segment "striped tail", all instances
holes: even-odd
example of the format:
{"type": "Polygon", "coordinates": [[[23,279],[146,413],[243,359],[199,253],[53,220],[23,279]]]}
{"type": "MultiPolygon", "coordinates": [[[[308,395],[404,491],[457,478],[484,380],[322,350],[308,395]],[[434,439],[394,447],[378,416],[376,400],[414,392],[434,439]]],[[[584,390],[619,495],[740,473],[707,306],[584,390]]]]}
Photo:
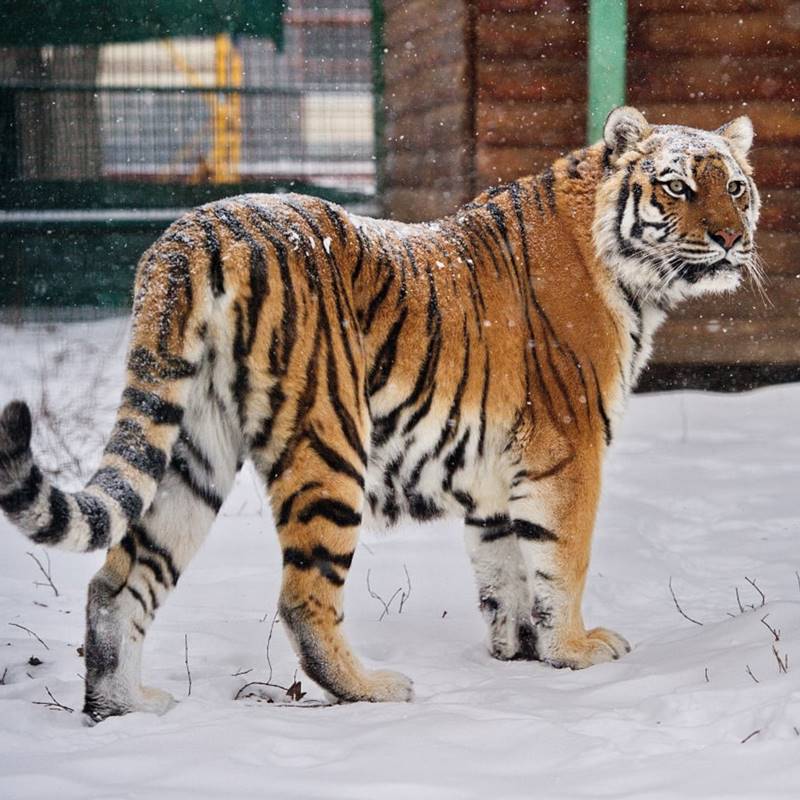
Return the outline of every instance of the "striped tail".
{"type": "Polygon", "coordinates": [[[114,428],[106,446],[99,468],[81,492],[66,493],[49,482],[33,459],[31,448],[32,421],[28,406],[19,400],[9,403],[0,415],[0,509],[35,543],[80,552],[111,547],[121,542],[131,524],[137,522],[150,506],[169,463],[179,433],[185,404],[204,348],[202,319],[207,310],[204,280],[191,271],[187,240],[168,231],[143,258],[138,272],[132,340],[128,360],[128,379],[114,428]]]}

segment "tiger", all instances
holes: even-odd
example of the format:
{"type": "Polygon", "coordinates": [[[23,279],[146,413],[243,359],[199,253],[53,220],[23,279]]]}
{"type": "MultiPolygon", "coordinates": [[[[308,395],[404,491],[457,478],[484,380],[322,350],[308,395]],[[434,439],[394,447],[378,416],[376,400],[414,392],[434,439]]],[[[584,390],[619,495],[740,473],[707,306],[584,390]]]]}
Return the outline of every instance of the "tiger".
{"type": "Polygon", "coordinates": [[[633,107],[612,110],[598,143],[569,152],[539,174],[492,187],[451,215],[434,222],[409,224],[354,215],[329,201],[296,194],[249,194],[205,204],[176,220],[141,258],[136,273],[125,388],[99,467],[82,490],[68,493],[54,486],[32,458],[32,415],[24,401],[10,401],[0,416],[0,508],[34,543],[76,551],[107,550],[106,561],[89,583],[85,635],[85,713],[90,723],[134,711],[164,712],[176,702],[166,691],[141,685],[142,647],[150,623],[203,541],[245,460],[249,458],[265,485],[283,554],[278,611],[304,671],[335,702],[412,700],[414,683],[400,672],[367,669],[349,646],[344,632],[343,592],[362,524],[391,527],[403,519],[461,518],[492,657],[540,661],[558,668],[580,669],[621,658],[631,645],[612,629],[586,626],[581,612],[604,458],[630,394],[651,355],[654,332],[682,298],[733,291],[744,278],[761,275],[753,238],[761,204],[747,156],[754,136],[751,120],[741,116],[713,131],[650,123],[633,107]]]}

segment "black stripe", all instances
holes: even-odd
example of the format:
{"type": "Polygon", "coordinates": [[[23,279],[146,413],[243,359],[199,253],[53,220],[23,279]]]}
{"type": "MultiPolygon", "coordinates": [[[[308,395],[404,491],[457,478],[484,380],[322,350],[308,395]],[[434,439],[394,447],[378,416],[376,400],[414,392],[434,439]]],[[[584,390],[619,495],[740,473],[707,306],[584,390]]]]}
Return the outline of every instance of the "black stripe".
{"type": "Polygon", "coordinates": [[[547,167],[541,175],[540,180],[541,184],[545,190],[545,194],[548,206],[551,212],[555,214],[556,208],[556,197],[554,189],[555,178],[552,167],[547,167]]]}
{"type": "Polygon", "coordinates": [[[485,437],[487,421],[487,406],[490,375],[490,366],[489,351],[487,347],[485,352],[484,369],[484,379],[481,398],[480,415],[480,423],[477,452],[480,457],[484,456],[485,437]]]}
{"type": "Polygon", "coordinates": [[[129,585],[124,586],[130,593],[139,603],[146,614],[150,614],[148,608],[144,598],[139,591],[129,585]]]}
{"type": "Polygon", "coordinates": [[[378,291],[372,299],[369,305],[361,323],[362,330],[365,335],[370,331],[376,315],[380,307],[385,300],[394,281],[394,276],[390,271],[386,278],[378,291]]]}
{"type": "Polygon", "coordinates": [[[442,484],[444,491],[451,492],[453,480],[456,472],[460,471],[465,465],[465,454],[466,448],[471,432],[468,427],[455,447],[449,452],[444,461],[445,471],[445,476],[442,484]]]}
{"type": "Polygon", "coordinates": [[[180,577],[180,573],[175,564],[172,555],[169,550],[152,539],[144,526],[140,525],[134,525],[131,529],[137,544],[137,558],[141,555],[138,551],[143,549],[155,554],[161,558],[169,573],[173,586],[176,585],[180,577]]]}
{"type": "Polygon", "coordinates": [[[341,527],[359,526],[361,522],[361,514],[342,502],[327,498],[315,501],[306,506],[298,515],[299,522],[306,523],[319,516],[341,527]]]}
{"type": "Polygon", "coordinates": [[[342,568],[346,570],[350,567],[353,556],[353,551],[347,554],[341,555],[331,553],[328,549],[321,545],[316,545],[312,551],[312,557],[316,567],[325,578],[335,586],[342,586],[345,582],[343,578],[335,571],[334,567],[342,568]]]}
{"type": "MultiPolygon", "coordinates": [[[[340,399],[338,392],[338,378],[337,367],[333,356],[330,330],[325,330],[328,344],[328,351],[326,375],[329,400],[340,423],[345,438],[364,466],[367,464],[367,454],[362,442],[355,422],[347,404],[340,399]]],[[[357,391],[356,396],[360,396],[361,392],[357,391]]]]}
{"type": "Polygon", "coordinates": [[[508,515],[500,513],[490,517],[484,518],[466,517],[466,524],[475,527],[481,528],[482,532],[480,537],[482,542],[489,543],[511,536],[514,532],[508,515]]]}
{"type": "Polygon", "coordinates": [[[42,484],[43,476],[39,469],[36,465],[32,465],[29,473],[22,484],[20,488],[6,495],[0,495],[0,506],[7,514],[14,514],[27,510],[36,500],[39,494],[42,484]]]}
{"type": "Polygon", "coordinates": [[[310,570],[313,565],[311,559],[301,549],[290,547],[283,549],[283,563],[284,567],[290,565],[300,570],[305,571],[310,570]]]}
{"type": "Polygon", "coordinates": [[[287,248],[275,233],[282,228],[264,207],[245,201],[244,206],[248,209],[250,220],[257,230],[273,247],[278,263],[281,278],[280,283],[283,292],[282,313],[280,328],[281,334],[281,351],[270,349],[270,369],[274,374],[283,375],[288,368],[289,359],[296,340],[296,324],[297,316],[292,274],[287,257],[287,248]]]}
{"type": "Polygon", "coordinates": [[[202,485],[195,477],[189,464],[179,453],[174,453],[170,462],[170,467],[181,479],[184,485],[199,499],[215,512],[218,512],[223,504],[223,498],[212,489],[202,485]]]}
{"type": "Polygon", "coordinates": [[[194,459],[202,468],[208,472],[213,472],[213,468],[209,459],[194,440],[185,428],[182,428],[179,434],[179,442],[183,444],[194,459]]]}
{"type": "Polygon", "coordinates": [[[391,371],[395,363],[398,344],[398,340],[408,315],[408,307],[403,307],[398,317],[393,324],[377,353],[368,378],[368,389],[370,395],[374,395],[387,384],[391,371]]]}
{"type": "Polygon", "coordinates": [[[347,233],[343,222],[340,215],[336,209],[327,202],[323,202],[323,209],[336,230],[338,238],[342,244],[345,244],[347,240],[347,233]]]}
{"type": "Polygon", "coordinates": [[[279,511],[277,525],[284,525],[288,523],[294,503],[299,496],[305,492],[315,488],[318,488],[323,485],[317,481],[311,481],[304,484],[287,498],[282,503],[279,511]]]}
{"type": "Polygon", "coordinates": [[[130,419],[121,419],[117,423],[110,439],[105,449],[106,453],[115,455],[121,458],[140,472],[150,477],[157,482],[162,478],[166,467],[166,454],[159,448],[147,441],[144,430],[140,424],[130,419]]]}
{"type": "Polygon", "coordinates": [[[123,405],[139,412],[157,424],[178,425],[182,420],[184,411],[181,407],[159,397],[154,393],[141,390],[128,386],[123,393],[123,405]]]}
{"type": "Polygon", "coordinates": [[[64,539],[69,527],[71,514],[66,496],[61,490],[55,487],[51,487],[49,501],[50,521],[47,525],[40,528],[30,537],[33,541],[39,544],[56,545],[64,539]]]}
{"type": "Polygon", "coordinates": [[[143,382],[151,384],[166,381],[178,380],[194,376],[198,368],[190,362],[182,358],[165,353],[157,354],[142,346],[131,349],[127,366],[134,376],[143,382]]]}
{"type": "Polygon", "coordinates": [[[129,521],[134,521],[140,516],[143,505],[142,498],[118,470],[110,467],[104,467],[97,471],[90,480],[88,485],[98,487],[118,504],[129,521]]]}
{"type": "Polygon", "coordinates": [[[519,538],[531,541],[556,541],[558,536],[546,528],[538,524],[523,520],[517,519],[512,522],[512,529],[514,534],[519,538]]]}
{"type": "Polygon", "coordinates": [[[209,269],[209,280],[212,290],[213,296],[218,297],[225,293],[224,276],[220,247],[220,243],[212,223],[208,218],[200,216],[197,221],[204,231],[206,242],[206,248],[210,258],[209,269]]]}
{"type": "Polygon", "coordinates": [[[602,419],[604,434],[606,445],[610,445],[612,440],[612,435],[610,421],[606,411],[604,402],[596,370],[593,363],[591,364],[596,390],[596,397],[598,409],[602,419]]]}
{"type": "Polygon", "coordinates": [[[320,439],[313,429],[309,431],[308,436],[311,446],[314,451],[326,464],[330,468],[335,471],[346,475],[353,479],[363,490],[364,486],[364,479],[361,473],[354,467],[342,456],[320,439]]]}
{"type": "Polygon", "coordinates": [[[74,494],[73,496],[90,529],[90,536],[89,549],[93,550],[107,547],[110,542],[110,520],[108,510],[104,502],[96,496],[90,493],[81,491],[74,494]]]}

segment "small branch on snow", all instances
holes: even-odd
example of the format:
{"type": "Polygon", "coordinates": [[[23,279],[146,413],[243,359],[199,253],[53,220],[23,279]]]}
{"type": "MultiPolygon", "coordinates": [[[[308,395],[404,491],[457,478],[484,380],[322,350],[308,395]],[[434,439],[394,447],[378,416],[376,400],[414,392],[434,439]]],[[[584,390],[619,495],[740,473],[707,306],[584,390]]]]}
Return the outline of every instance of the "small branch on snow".
{"type": "Polygon", "coordinates": [[[189,666],[188,649],[188,634],[184,634],[185,654],[185,663],[188,681],[188,686],[187,697],[191,696],[192,688],[192,678],[189,666]]]}
{"type": "Polygon", "coordinates": [[[735,589],[736,598],[739,609],[740,614],[744,614],[745,610],[741,601],[739,593],[738,586],[736,586],[735,589]]]}
{"type": "MultiPolygon", "coordinates": [[[[252,696],[254,693],[243,694],[248,688],[255,686],[262,686],[275,689],[279,689],[292,699],[297,696],[301,697],[305,694],[301,692],[300,683],[295,680],[290,687],[283,686],[272,682],[273,668],[271,661],[270,652],[271,642],[275,626],[278,619],[278,612],[276,609],[271,623],[267,639],[266,648],[266,658],[268,669],[267,681],[253,681],[245,683],[237,692],[233,699],[236,700],[244,696],[252,696]]],[[[248,670],[245,672],[250,672],[253,670],[248,670]]],[[[270,698],[268,702],[273,702],[270,698]]]]}
{"type": "Polygon", "coordinates": [[[403,591],[401,595],[399,607],[398,614],[402,614],[403,609],[406,602],[410,597],[412,592],[411,579],[406,565],[404,562],[403,567],[405,573],[407,585],[407,591],[403,591]]]}
{"type": "Polygon", "coordinates": [[[746,665],[746,671],[748,675],[752,678],[754,682],[758,684],[760,682],[755,676],[752,672],[750,666],[748,665],[750,664],[746,665]]]}
{"type": "Polygon", "coordinates": [[[763,591],[757,586],[755,579],[751,579],[745,576],[745,580],[757,591],[761,598],[761,607],[765,606],[766,600],[765,595],[763,591]]]}
{"type": "Polygon", "coordinates": [[[248,674],[253,671],[253,668],[249,668],[251,669],[241,670],[236,672],[231,675],[231,677],[237,677],[242,676],[248,674]]]}
{"type": "Polygon", "coordinates": [[[782,658],[778,652],[776,648],[774,642],[772,645],[772,650],[778,663],[779,669],[779,673],[787,674],[788,670],[788,666],[789,658],[788,653],[782,658]]]}
{"type": "Polygon", "coordinates": [[[0,685],[5,685],[6,683],[6,679],[8,671],[8,669],[9,668],[5,667],[2,676],[0,676],[0,685]]]}
{"type": "Polygon", "coordinates": [[[54,696],[47,686],[44,687],[48,695],[51,699],[50,701],[32,701],[32,704],[41,705],[49,708],[53,710],[61,710],[66,711],[69,713],[74,713],[74,709],[63,704],[56,700],[54,696]]]}
{"type": "Polygon", "coordinates": [[[705,680],[708,684],[710,681],[709,675],[709,671],[707,667],[704,669],[705,680]]]}
{"type": "Polygon", "coordinates": [[[755,736],[761,733],[760,729],[753,731],[740,742],[742,744],[746,743],[748,741],[755,736]]]}
{"type": "Polygon", "coordinates": [[[697,625],[701,626],[704,624],[688,616],[683,610],[679,604],[676,596],[672,586],[672,578],[670,575],[669,582],[669,587],[672,598],[677,609],[682,616],[691,622],[697,625]]]}
{"type": "Polygon", "coordinates": [[[775,642],[780,641],[780,630],[772,627],[766,620],[769,615],[767,614],[761,618],[761,621],[774,637],[775,642]]]}
{"type": "Polygon", "coordinates": [[[7,623],[11,626],[16,627],[24,631],[41,643],[45,649],[49,650],[50,649],[46,643],[34,632],[28,628],[22,625],[12,622],[7,623]]]}
{"type": "Polygon", "coordinates": [[[379,618],[380,622],[389,612],[389,604],[395,595],[393,595],[389,602],[384,601],[382,597],[373,590],[370,583],[370,578],[371,570],[367,569],[366,581],[368,592],[372,597],[380,602],[383,607],[383,611],[379,618]]]}
{"type": "MultiPolygon", "coordinates": [[[[31,552],[27,552],[27,555],[33,559],[39,569],[46,579],[47,583],[52,589],[56,597],[59,597],[59,592],[52,579],[51,574],[51,566],[49,554],[45,553],[45,555],[47,562],[47,568],[44,567],[35,554],[31,552]]],[[[34,585],[47,585],[42,583],[37,583],[34,585]]]]}

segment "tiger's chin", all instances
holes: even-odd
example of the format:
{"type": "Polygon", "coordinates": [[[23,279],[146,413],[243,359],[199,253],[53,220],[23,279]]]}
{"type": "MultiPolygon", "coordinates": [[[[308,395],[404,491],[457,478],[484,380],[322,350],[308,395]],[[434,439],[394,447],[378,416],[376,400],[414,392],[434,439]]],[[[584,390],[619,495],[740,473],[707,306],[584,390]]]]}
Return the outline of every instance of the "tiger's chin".
{"type": "Polygon", "coordinates": [[[681,297],[695,297],[710,294],[722,294],[735,291],[741,285],[743,273],[743,267],[724,259],[708,264],[700,264],[688,263],[682,268],[680,277],[676,280],[672,288],[674,292],[679,292],[681,297]]]}

